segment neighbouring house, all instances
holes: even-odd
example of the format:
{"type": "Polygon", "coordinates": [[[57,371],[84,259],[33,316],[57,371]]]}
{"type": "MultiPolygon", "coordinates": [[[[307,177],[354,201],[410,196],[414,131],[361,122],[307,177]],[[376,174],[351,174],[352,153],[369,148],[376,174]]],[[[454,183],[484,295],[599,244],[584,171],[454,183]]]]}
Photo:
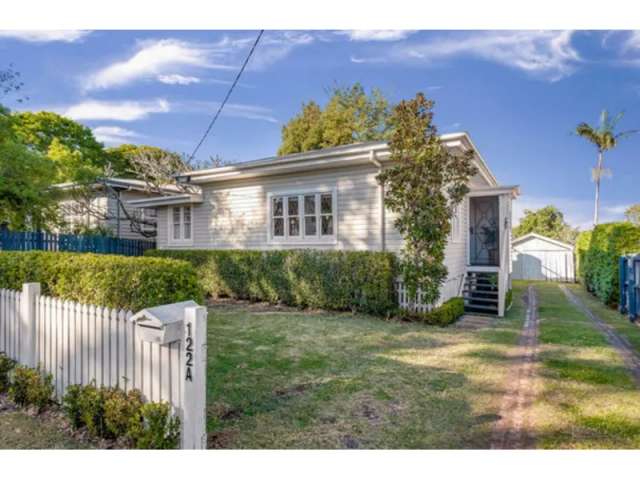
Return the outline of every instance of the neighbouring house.
{"type": "Polygon", "coordinates": [[[512,258],[513,266],[513,278],[525,280],[540,280],[570,282],[575,282],[574,247],[570,244],[566,243],[535,233],[530,233],[513,240],[512,258]]]}
{"type": "MultiPolygon", "coordinates": [[[[376,181],[377,174],[389,164],[390,152],[387,142],[371,142],[343,146],[189,172],[177,177],[178,182],[200,188],[199,192],[128,201],[133,208],[157,208],[158,222],[157,246],[161,249],[254,249],[258,250],[303,248],[345,250],[400,251],[404,241],[393,225],[395,216],[383,206],[384,190],[376,181]]],[[[465,296],[467,310],[503,315],[506,295],[510,285],[511,202],[518,192],[518,187],[500,185],[466,133],[442,135],[442,141],[453,152],[473,151],[478,172],[470,181],[470,192],[453,219],[452,233],[445,253],[449,276],[441,291],[440,303],[454,296],[465,296]]]]}
{"type": "MultiPolygon", "coordinates": [[[[133,207],[128,205],[128,201],[152,198],[162,198],[143,181],[134,179],[110,178],[105,178],[98,180],[89,187],[72,182],[53,185],[53,187],[60,192],[59,209],[64,225],[63,229],[71,231],[103,231],[118,238],[135,239],[154,239],[157,232],[157,213],[155,207],[133,207]]],[[[168,196],[178,194],[181,190],[176,186],[168,185],[162,187],[162,195],[168,196]]]]}

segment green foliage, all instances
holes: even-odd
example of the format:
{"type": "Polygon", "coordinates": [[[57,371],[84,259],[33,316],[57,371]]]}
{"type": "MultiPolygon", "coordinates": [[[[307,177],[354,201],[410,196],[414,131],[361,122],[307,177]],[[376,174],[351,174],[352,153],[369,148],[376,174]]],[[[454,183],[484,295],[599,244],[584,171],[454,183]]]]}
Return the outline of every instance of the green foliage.
{"type": "Polygon", "coordinates": [[[106,430],[110,438],[119,438],[127,435],[132,426],[132,422],[135,422],[139,413],[143,407],[143,397],[140,391],[135,389],[125,393],[123,390],[113,388],[105,398],[104,407],[104,418],[106,430]]]}
{"type": "Polygon", "coordinates": [[[444,327],[453,323],[464,314],[464,301],[462,297],[452,297],[441,305],[428,312],[416,312],[405,310],[402,311],[402,317],[409,320],[422,322],[431,325],[435,325],[444,327]]]}
{"type": "Polygon", "coordinates": [[[368,96],[360,83],[356,83],[350,87],[337,87],[332,89],[330,98],[324,110],[316,103],[312,101],[303,105],[300,113],[289,121],[282,129],[282,142],[277,154],[282,155],[304,152],[311,150],[360,142],[387,139],[389,128],[388,121],[390,113],[388,103],[380,91],[375,89],[368,96]]]}
{"type": "Polygon", "coordinates": [[[619,259],[621,255],[640,252],[640,227],[627,222],[603,224],[596,226],[589,236],[585,235],[580,237],[577,245],[579,261],[579,273],[587,289],[592,292],[604,303],[613,306],[617,304],[619,297],[619,259]]]}
{"type": "Polygon", "coordinates": [[[54,390],[52,382],[52,375],[39,370],[22,366],[18,366],[13,370],[9,390],[9,395],[14,402],[19,405],[28,407],[33,405],[40,412],[50,403],[54,390]]]}
{"type": "Polygon", "coordinates": [[[180,420],[172,415],[169,405],[165,403],[143,403],[142,393],[135,389],[128,392],[115,388],[99,387],[92,385],[73,385],[69,387],[63,401],[63,409],[75,429],[85,427],[95,437],[115,440],[126,439],[136,448],[149,449],[165,449],[178,447],[180,435],[180,420]]]}
{"type": "Polygon", "coordinates": [[[562,212],[553,205],[549,205],[545,207],[537,210],[530,210],[526,209],[519,225],[513,229],[513,235],[515,239],[530,233],[535,233],[567,243],[573,244],[579,232],[566,223],[562,212]]]}
{"type": "Polygon", "coordinates": [[[51,160],[36,151],[30,149],[18,140],[12,129],[13,120],[9,112],[0,106],[0,224],[6,224],[11,228],[17,230],[42,228],[55,221],[57,217],[53,195],[48,189],[52,182],[55,172],[55,167],[51,160]]]}
{"type": "Polygon", "coordinates": [[[22,112],[13,114],[12,126],[16,136],[21,143],[49,158],[53,161],[56,167],[55,182],[76,181],[86,182],[90,181],[102,173],[106,164],[107,158],[102,144],[96,141],[90,129],[70,119],[51,112],[22,112]]]}
{"type": "Polygon", "coordinates": [[[377,314],[385,314],[395,308],[394,281],[397,273],[395,257],[392,253],[300,250],[262,251],[232,250],[146,250],[145,255],[175,258],[191,262],[196,270],[198,280],[207,295],[215,298],[221,296],[305,307],[356,311],[377,314]]]}
{"type": "Polygon", "coordinates": [[[16,362],[3,353],[0,353],[0,393],[6,393],[10,386],[10,374],[15,367],[16,366],[16,362]]]}
{"type": "Polygon", "coordinates": [[[170,405],[162,401],[161,403],[147,403],[143,405],[139,411],[138,420],[132,423],[128,433],[133,442],[134,447],[138,449],[174,449],[178,448],[180,439],[180,421],[178,417],[171,415],[170,405]]]}
{"type": "Polygon", "coordinates": [[[440,142],[432,117],[433,102],[427,99],[419,92],[414,99],[400,102],[394,109],[390,121],[394,133],[389,144],[393,165],[378,175],[378,181],[385,186],[385,205],[397,215],[394,225],[405,240],[401,263],[403,279],[411,296],[415,295],[418,288],[422,289],[426,303],[433,303],[438,299],[441,286],[448,274],[444,262],[445,249],[451,228],[451,220],[455,208],[462,200],[468,191],[468,180],[478,171],[473,164],[473,151],[461,155],[454,155],[440,142]]]}
{"type": "Polygon", "coordinates": [[[505,304],[506,308],[508,308],[512,305],[513,299],[513,291],[514,290],[510,289],[506,292],[505,299],[505,304]]]}
{"type": "Polygon", "coordinates": [[[636,204],[629,206],[625,211],[625,218],[630,222],[637,225],[640,225],[640,204],[636,204]]]}
{"type": "Polygon", "coordinates": [[[580,282],[585,283],[585,272],[584,270],[585,258],[591,242],[592,230],[580,232],[576,239],[575,247],[576,267],[577,276],[580,282]]]}
{"type": "Polygon", "coordinates": [[[169,259],[134,257],[110,255],[34,251],[22,252],[4,251],[0,253],[0,283],[4,288],[19,289],[24,282],[40,282],[44,294],[58,297],[68,300],[114,308],[121,308],[136,311],[146,307],[189,300],[202,302],[203,295],[194,270],[188,263],[169,259]]]}

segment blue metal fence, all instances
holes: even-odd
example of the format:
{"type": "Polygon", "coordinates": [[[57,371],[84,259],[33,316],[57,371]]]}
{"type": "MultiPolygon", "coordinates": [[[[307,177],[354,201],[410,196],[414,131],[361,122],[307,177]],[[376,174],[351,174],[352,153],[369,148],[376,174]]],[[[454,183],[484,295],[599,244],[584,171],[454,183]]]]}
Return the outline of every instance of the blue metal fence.
{"type": "Polygon", "coordinates": [[[619,262],[620,286],[620,297],[619,306],[620,312],[628,314],[631,321],[635,321],[640,314],[640,254],[634,255],[621,256],[619,262]]]}
{"type": "Polygon", "coordinates": [[[141,256],[145,250],[155,248],[155,241],[146,240],[124,239],[102,236],[87,235],[57,234],[42,232],[15,232],[0,228],[0,250],[17,250],[21,251],[32,250],[59,251],[126,255],[131,256],[141,256]]]}

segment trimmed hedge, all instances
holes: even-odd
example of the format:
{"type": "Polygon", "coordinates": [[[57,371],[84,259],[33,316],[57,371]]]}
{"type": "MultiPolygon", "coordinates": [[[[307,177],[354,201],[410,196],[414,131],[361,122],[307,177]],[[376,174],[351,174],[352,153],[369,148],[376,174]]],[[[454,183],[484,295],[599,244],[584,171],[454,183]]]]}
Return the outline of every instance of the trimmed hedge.
{"type": "Polygon", "coordinates": [[[618,222],[598,225],[591,231],[580,235],[576,246],[579,265],[579,277],[589,291],[593,293],[606,304],[613,306],[617,304],[619,296],[619,256],[626,254],[640,252],[640,227],[627,222],[618,222]]]}
{"type": "Polygon", "coordinates": [[[246,250],[146,250],[145,255],[189,261],[196,268],[198,279],[206,294],[214,298],[223,297],[280,303],[294,306],[340,310],[348,310],[381,315],[387,314],[396,309],[394,282],[397,273],[397,262],[394,254],[383,252],[320,251],[308,250],[253,251],[246,250]]]}
{"type": "Polygon", "coordinates": [[[37,282],[41,284],[43,294],[59,297],[68,300],[114,308],[121,308],[136,311],[146,307],[188,300],[203,302],[203,293],[198,283],[195,271],[189,263],[169,259],[134,257],[111,255],[37,251],[6,251],[0,253],[0,287],[19,290],[25,282],[37,282]]]}
{"type": "Polygon", "coordinates": [[[435,325],[444,327],[453,323],[464,314],[464,299],[461,297],[452,297],[441,305],[428,312],[421,313],[417,312],[403,311],[404,316],[407,320],[418,321],[431,325],[435,325]]]}

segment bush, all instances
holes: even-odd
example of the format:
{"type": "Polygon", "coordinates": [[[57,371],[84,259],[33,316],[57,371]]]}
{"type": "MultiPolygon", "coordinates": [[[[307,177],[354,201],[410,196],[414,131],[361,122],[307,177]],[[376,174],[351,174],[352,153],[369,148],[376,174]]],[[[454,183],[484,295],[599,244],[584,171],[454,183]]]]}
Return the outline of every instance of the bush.
{"type": "Polygon", "coordinates": [[[144,255],[187,260],[195,267],[199,281],[206,294],[214,298],[227,297],[284,304],[303,307],[356,311],[375,314],[386,314],[395,309],[394,280],[397,275],[396,257],[393,253],[373,252],[318,251],[318,250],[301,250],[259,251],[231,250],[147,250],[144,255]]]}
{"type": "Polygon", "coordinates": [[[579,261],[579,275],[588,290],[592,292],[604,303],[614,307],[617,303],[619,298],[619,257],[626,254],[640,252],[640,226],[634,225],[628,222],[619,222],[598,225],[588,234],[580,234],[577,245],[577,254],[579,261]]]}
{"type": "Polygon", "coordinates": [[[585,266],[587,251],[588,251],[591,240],[592,231],[582,231],[578,236],[576,240],[575,248],[576,266],[577,277],[580,282],[585,283],[585,274],[584,270],[585,266]]]}
{"type": "Polygon", "coordinates": [[[452,297],[441,305],[428,312],[421,312],[403,311],[403,318],[414,321],[419,321],[429,325],[446,326],[453,323],[464,314],[464,301],[462,297],[452,297]]]}
{"type": "Polygon", "coordinates": [[[16,365],[16,362],[7,356],[3,353],[0,353],[0,393],[6,393],[10,386],[10,374],[16,365]]]}
{"type": "Polygon", "coordinates": [[[104,420],[107,434],[111,438],[118,438],[127,436],[132,424],[136,419],[143,405],[142,393],[138,390],[131,390],[125,393],[122,389],[114,389],[106,396],[104,404],[104,420]]]}
{"type": "Polygon", "coordinates": [[[24,366],[17,366],[13,371],[13,376],[9,390],[9,395],[16,404],[27,407],[34,406],[40,412],[50,403],[54,390],[52,382],[52,375],[43,372],[38,369],[29,368],[24,366]]]}
{"type": "Polygon", "coordinates": [[[78,399],[78,412],[81,425],[86,426],[88,430],[93,436],[100,437],[104,437],[106,432],[104,417],[104,404],[105,400],[104,389],[96,387],[95,384],[92,384],[81,387],[78,399]]]}
{"type": "Polygon", "coordinates": [[[63,411],[69,419],[73,427],[77,429],[83,426],[82,413],[82,409],[80,404],[80,400],[84,387],[81,385],[72,385],[67,388],[66,394],[63,399],[62,407],[63,411]]]}
{"type": "Polygon", "coordinates": [[[180,439],[180,420],[171,414],[170,407],[166,402],[159,403],[148,403],[143,405],[139,412],[138,422],[134,422],[129,431],[129,435],[133,441],[134,447],[138,449],[173,449],[178,448],[180,439]]]}
{"type": "Polygon", "coordinates": [[[19,289],[24,282],[40,282],[44,294],[58,297],[68,300],[136,311],[146,307],[188,300],[202,302],[203,296],[193,268],[188,263],[170,259],[151,258],[110,255],[36,251],[20,252],[5,252],[0,252],[0,285],[4,288],[19,289]]]}

